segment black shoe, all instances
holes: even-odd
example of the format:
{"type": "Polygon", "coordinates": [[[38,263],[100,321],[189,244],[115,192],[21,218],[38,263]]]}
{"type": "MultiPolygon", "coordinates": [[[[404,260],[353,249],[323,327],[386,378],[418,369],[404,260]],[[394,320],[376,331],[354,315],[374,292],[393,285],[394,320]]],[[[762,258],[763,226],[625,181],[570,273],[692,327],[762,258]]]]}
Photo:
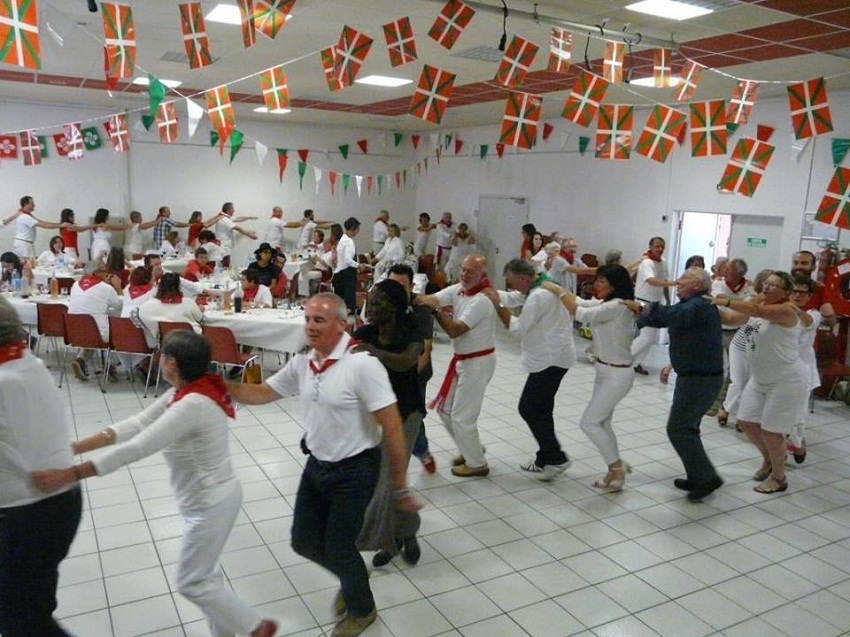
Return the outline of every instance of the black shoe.
{"type": "Polygon", "coordinates": [[[380,550],[373,556],[372,563],[373,567],[382,567],[389,563],[393,559],[393,555],[391,555],[388,551],[380,550]]]}
{"type": "Polygon", "coordinates": [[[639,364],[640,365],[638,365],[634,367],[634,371],[638,374],[643,375],[648,375],[649,373],[648,371],[639,364]]]}
{"type": "Polygon", "coordinates": [[[694,486],[689,492],[687,496],[688,500],[693,501],[700,501],[724,484],[724,481],[719,477],[715,477],[712,481],[703,486],[694,486]]]}
{"type": "Polygon", "coordinates": [[[415,565],[419,560],[421,556],[421,550],[415,537],[404,539],[401,553],[402,557],[407,564],[415,565]]]}
{"type": "Polygon", "coordinates": [[[677,478],[673,481],[675,487],[679,489],[687,491],[692,491],[693,487],[691,483],[688,479],[684,478],[677,478]]]}

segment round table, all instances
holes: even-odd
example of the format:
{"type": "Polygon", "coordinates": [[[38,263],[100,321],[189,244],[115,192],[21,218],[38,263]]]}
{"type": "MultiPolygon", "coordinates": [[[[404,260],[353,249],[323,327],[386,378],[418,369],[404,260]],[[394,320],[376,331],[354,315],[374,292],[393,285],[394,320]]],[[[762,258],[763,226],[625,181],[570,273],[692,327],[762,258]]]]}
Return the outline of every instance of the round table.
{"type": "MultiPolygon", "coordinates": [[[[189,262],[191,258],[176,258],[174,259],[162,259],[161,263],[164,271],[182,274],[189,262]]],[[[137,267],[144,266],[144,259],[134,260],[129,262],[131,270],[137,267]]]]}
{"type": "Polygon", "coordinates": [[[33,275],[33,284],[36,285],[48,286],[50,278],[71,278],[76,281],[83,277],[84,269],[63,270],[52,268],[36,267],[32,269],[33,275]]]}
{"type": "Polygon", "coordinates": [[[220,310],[205,310],[204,315],[204,325],[229,328],[234,334],[237,343],[282,352],[297,352],[306,344],[304,312],[299,310],[261,309],[250,309],[238,314],[234,312],[226,313],[220,310]]]}

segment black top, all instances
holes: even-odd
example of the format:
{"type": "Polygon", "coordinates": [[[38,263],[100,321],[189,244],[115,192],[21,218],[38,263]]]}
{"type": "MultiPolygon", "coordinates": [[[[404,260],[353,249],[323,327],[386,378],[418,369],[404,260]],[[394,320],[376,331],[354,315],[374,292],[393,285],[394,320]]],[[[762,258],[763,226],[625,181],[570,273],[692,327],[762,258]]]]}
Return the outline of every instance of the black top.
{"type": "Polygon", "coordinates": [[[268,287],[271,287],[271,282],[280,278],[281,270],[278,266],[273,263],[270,263],[264,267],[259,265],[256,261],[249,264],[248,269],[257,271],[259,275],[259,283],[268,287]]]}
{"type": "MultiPolygon", "coordinates": [[[[432,312],[428,307],[420,305],[412,305],[413,315],[420,333],[422,340],[432,340],[434,329],[434,318],[432,312]]],[[[419,375],[419,379],[423,381],[429,380],[433,375],[433,369],[430,358],[426,366],[419,375]]],[[[413,299],[417,295],[412,295],[413,299]]]]}
{"type": "MultiPolygon", "coordinates": [[[[387,369],[392,388],[396,395],[401,416],[405,418],[415,411],[419,411],[424,415],[426,411],[423,397],[420,393],[417,382],[417,366],[415,362],[410,368],[402,372],[387,369]]],[[[411,321],[406,328],[398,331],[395,340],[392,344],[382,344],[379,340],[378,329],[376,325],[367,324],[358,329],[353,336],[357,340],[367,343],[379,349],[394,353],[401,353],[412,343],[421,343],[422,339],[419,331],[411,321]]]]}
{"type": "Polygon", "coordinates": [[[705,376],[723,374],[723,356],[721,323],[718,309],[700,296],[695,295],[670,306],[663,306],[657,303],[652,304],[647,315],[638,319],[638,327],[669,327],[670,344],[669,351],[672,366],[679,376],[705,376]]]}

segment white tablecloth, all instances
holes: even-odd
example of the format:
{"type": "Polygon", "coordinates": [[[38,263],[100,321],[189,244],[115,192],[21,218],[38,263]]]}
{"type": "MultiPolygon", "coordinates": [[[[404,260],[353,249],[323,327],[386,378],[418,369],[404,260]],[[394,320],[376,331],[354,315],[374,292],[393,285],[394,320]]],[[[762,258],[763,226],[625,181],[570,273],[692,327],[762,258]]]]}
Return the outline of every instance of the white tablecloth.
{"type": "Polygon", "coordinates": [[[205,325],[226,327],[232,330],[238,343],[245,345],[284,352],[298,352],[306,343],[303,312],[295,310],[261,309],[254,309],[238,314],[234,313],[226,314],[221,311],[206,310],[205,315],[205,325]]]}
{"type": "Polygon", "coordinates": [[[69,301],[68,296],[63,296],[53,300],[49,295],[36,295],[25,299],[11,295],[7,293],[3,293],[3,297],[11,303],[23,325],[26,327],[37,325],[37,303],[60,303],[68,305],[69,301]]]}
{"type": "MultiPolygon", "coordinates": [[[[179,258],[175,259],[163,259],[162,264],[163,270],[180,274],[184,271],[189,262],[190,258],[179,258]]],[[[143,259],[141,260],[134,260],[129,262],[131,269],[144,265],[143,259]]]]}
{"type": "Polygon", "coordinates": [[[33,281],[34,285],[39,285],[48,286],[50,278],[54,276],[58,278],[73,278],[74,280],[78,280],[84,275],[84,270],[55,270],[52,268],[45,268],[37,267],[33,269],[33,281]]]}

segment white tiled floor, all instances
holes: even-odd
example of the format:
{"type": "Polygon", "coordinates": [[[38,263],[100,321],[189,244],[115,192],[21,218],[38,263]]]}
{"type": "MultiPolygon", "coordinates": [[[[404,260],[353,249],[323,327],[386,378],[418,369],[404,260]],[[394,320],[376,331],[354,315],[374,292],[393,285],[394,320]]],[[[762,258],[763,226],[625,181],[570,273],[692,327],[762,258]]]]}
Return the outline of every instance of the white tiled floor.
{"type": "MultiPolygon", "coordinates": [[[[500,333],[496,373],[489,387],[479,425],[492,470],[488,479],[461,480],[448,474],[452,443],[433,416],[427,419],[429,437],[439,465],[438,474],[427,476],[414,458],[409,477],[425,505],[421,532],[422,560],[413,568],[398,560],[371,574],[381,619],[364,634],[374,637],[497,636],[699,637],[703,635],[816,637],[850,634],[850,466],[850,412],[844,404],[818,402],[809,427],[809,457],[803,466],[789,466],[789,492],[771,498],[753,493],[751,475],[758,465],[751,447],[737,434],[705,419],[704,442],[727,484],[703,504],[691,504],[671,484],[682,468],[665,436],[664,426],[672,388],[660,385],[655,376],[640,377],[614,416],[623,456],[634,468],[622,493],[603,496],[589,486],[605,467],[577,425],[592,385],[592,366],[581,361],[568,373],[559,392],[556,410],[559,436],[574,465],[555,483],[540,484],[517,470],[536,446],[515,408],[524,379],[517,370],[517,344],[500,333]]],[[[209,634],[198,610],[174,592],[173,573],[179,550],[180,523],[159,454],[111,476],[88,480],[85,516],[70,557],[62,564],[58,613],[71,631],[83,637],[147,635],[196,637],[209,634]]],[[[294,554],[289,546],[292,509],[302,462],[297,403],[285,402],[240,410],[233,428],[232,453],[245,493],[243,508],[222,561],[229,582],[241,597],[281,621],[282,633],[306,636],[329,634],[333,624],[330,605],[337,587],[332,576],[294,554]]],[[[125,382],[110,384],[104,397],[94,384],[72,380],[64,391],[81,437],[143,407],[141,391],[125,382]]],[[[450,352],[444,336],[435,346],[435,393],[450,352]]],[[[656,372],[665,356],[659,347],[647,363],[656,372]]],[[[576,339],[580,351],[588,342],[576,339]]]]}

